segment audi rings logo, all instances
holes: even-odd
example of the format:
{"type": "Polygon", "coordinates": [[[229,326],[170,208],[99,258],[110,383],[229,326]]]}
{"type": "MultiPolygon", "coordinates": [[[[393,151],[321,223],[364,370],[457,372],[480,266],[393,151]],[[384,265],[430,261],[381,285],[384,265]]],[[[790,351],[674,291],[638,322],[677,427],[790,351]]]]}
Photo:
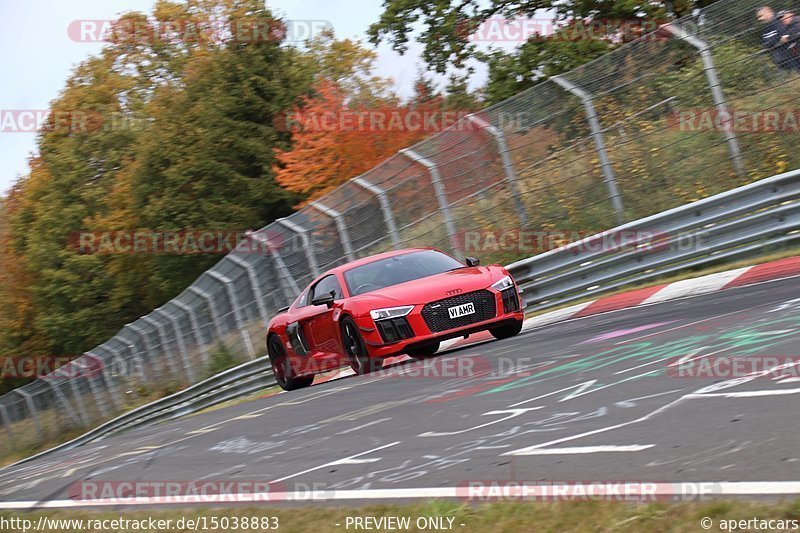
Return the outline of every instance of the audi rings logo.
{"type": "Polygon", "coordinates": [[[449,296],[453,296],[459,294],[463,292],[463,290],[459,288],[455,289],[454,289],[446,291],[446,295],[449,296]]]}

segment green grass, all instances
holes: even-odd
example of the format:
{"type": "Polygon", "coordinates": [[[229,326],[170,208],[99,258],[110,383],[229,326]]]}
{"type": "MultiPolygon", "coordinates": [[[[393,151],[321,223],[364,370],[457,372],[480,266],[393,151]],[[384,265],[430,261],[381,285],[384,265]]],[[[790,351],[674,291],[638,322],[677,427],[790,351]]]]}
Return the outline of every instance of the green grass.
{"type": "MultiPolygon", "coordinates": [[[[354,531],[352,523],[347,527],[349,517],[411,517],[411,527],[402,531],[432,531],[417,528],[415,524],[418,517],[453,517],[453,532],[504,532],[541,531],[574,532],[599,531],[671,532],[689,532],[704,531],[699,522],[706,516],[713,521],[711,531],[720,531],[731,520],[800,520],[800,500],[772,502],[727,501],[636,504],[596,501],[550,503],[530,502],[499,502],[472,506],[458,501],[433,500],[419,503],[398,505],[382,504],[359,507],[329,507],[314,503],[314,508],[280,507],[275,506],[177,509],[166,510],[106,511],[99,512],[72,510],[39,511],[30,513],[0,512],[0,519],[17,517],[31,520],[35,525],[40,516],[56,519],[85,519],[98,520],[122,518],[132,520],[163,519],[172,521],[172,525],[159,531],[191,531],[190,527],[175,527],[179,519],[205,519],[209,525],[212,519],[254,517],[277,517],[280,532],[312,532],[316,533],[354,531]]],[[[102,530],[89,528],[61,528],[58,532],[102,530]]],[[[230,531],[230,525],[228,529],[210,527],[204,531],[230,531]]],[[[739,530],[757,530],[752,524],[739,530]]],[[[246,529],[252,531],[266,529],[246,529]]]]}

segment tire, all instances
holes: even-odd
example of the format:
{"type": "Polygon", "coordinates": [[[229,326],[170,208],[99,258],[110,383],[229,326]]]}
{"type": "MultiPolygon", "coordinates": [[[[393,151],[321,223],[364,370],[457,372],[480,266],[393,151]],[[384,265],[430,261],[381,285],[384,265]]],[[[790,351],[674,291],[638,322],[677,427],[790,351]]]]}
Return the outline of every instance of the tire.
{"type": "Polygon", "coordinates": [[[269,337],[267,344],[269,357],[273,373],[279,386],[286,391],[290,391],[307,387],[313,383],[314,375],[310,376],[294,377],[290,361],[285,348],[282,343],[278,335],[274,334],[269,337]]]}
{"type": "Polygon", "coordinates": [[[440,342],[435,342],[437,343],[427,345],[414,349],[408,351],[406,354],[415,359],[425,359],[434,356],[440,347],[440,342]]]}
{"type": "Polygon", "coordinates": [[[351,317],[345,316],[341,322],[341,329],[342,343],[345,354],[350,362],[350,366],[357,375],[362,375],[370,373],[382,368],[382,361],[370,358],[367,349],[357,325],[351,317]]]}
{"type": "Polygon", "coordinates": [[[520,333],[523,325],[523,321],[516,321],[514,323],[489,329],[492,336],[499,340],[508,338],[513,337],[520,333]]]}

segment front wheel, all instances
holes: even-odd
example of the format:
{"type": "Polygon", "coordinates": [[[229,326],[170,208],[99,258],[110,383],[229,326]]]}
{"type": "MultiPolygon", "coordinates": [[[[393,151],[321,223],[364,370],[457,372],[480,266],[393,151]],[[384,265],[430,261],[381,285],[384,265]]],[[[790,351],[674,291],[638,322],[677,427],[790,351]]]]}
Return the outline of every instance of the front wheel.
{"type": "Polygon", "coordinates": [[[513,323],[489,329],[492,336],[499,340],[509,338],[515,336],[520,333],[524,322],[520,320],[513,323]]]}
{"type": "Polygon", "coordinates": [[[412,349],[407,352],[407,355],[415,359],[423,359],[431,357],[436,354],[440,347],[440,342],[435,342],[437,343],[427,345],[412,349]]]}
{"type": "Polygon", "coordinates": [[[345,316],[341,322],[342,338],[342,342],[344,349],[346,355],[354,372],[358,375],[368,374],[377,370],[382,367],[382,362],[369,357],[365,344],[357,326],[352,318],[345,316]]]}
{"type": "Polygon", "coordinates": [[[285,348],[277,335],[274,334],[269,337],[268,343],[268,353],[273,373],[279,386],[286,391],[294,390],[306,387],[312,384],[314,376],[295,377],[291,366],[291,362],[285,348]]]}

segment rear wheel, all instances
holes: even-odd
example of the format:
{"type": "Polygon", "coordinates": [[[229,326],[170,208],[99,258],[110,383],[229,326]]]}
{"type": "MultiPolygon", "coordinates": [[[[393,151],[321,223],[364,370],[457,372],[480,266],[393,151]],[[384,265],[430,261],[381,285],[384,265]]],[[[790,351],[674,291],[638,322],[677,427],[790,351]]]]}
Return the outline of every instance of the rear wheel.
{"type": "Polygon", "coordinates": [[[423,359],[428,358],[434,356],[440,347],[440,342],[435,342],[437,343],[427,345],[412,349],[407,352],[407,355],[415,359],[423,359]]]}
{"type": "Polygon", "coordinates": [[[356,374],[361,375],[373,372],[382,367],[382,361],[370,358],[365,344],[357,326],[352,318],[347,316],[342,319],[341,323],[343,347],[351,367],[356,374]]]}
{"type": "Polygon", "coordinates": [[[509,338],[515,336],[520,333],[524,322],[520,320],[513,323],[502,326],[496,327],[489,330],[492,336],[493,336],[497,339],[502,339],[509,338]]]}
{"type": "Polygon", "coordinates": [[[273,373],[279,386],[287,391],[294,390],[306,387],[312,384],[314,376],[295,377],[291,367],[291,363],[285,348],[277,335],[274,334],[269,337],[268,344],[268,353],[273,373]]]}

